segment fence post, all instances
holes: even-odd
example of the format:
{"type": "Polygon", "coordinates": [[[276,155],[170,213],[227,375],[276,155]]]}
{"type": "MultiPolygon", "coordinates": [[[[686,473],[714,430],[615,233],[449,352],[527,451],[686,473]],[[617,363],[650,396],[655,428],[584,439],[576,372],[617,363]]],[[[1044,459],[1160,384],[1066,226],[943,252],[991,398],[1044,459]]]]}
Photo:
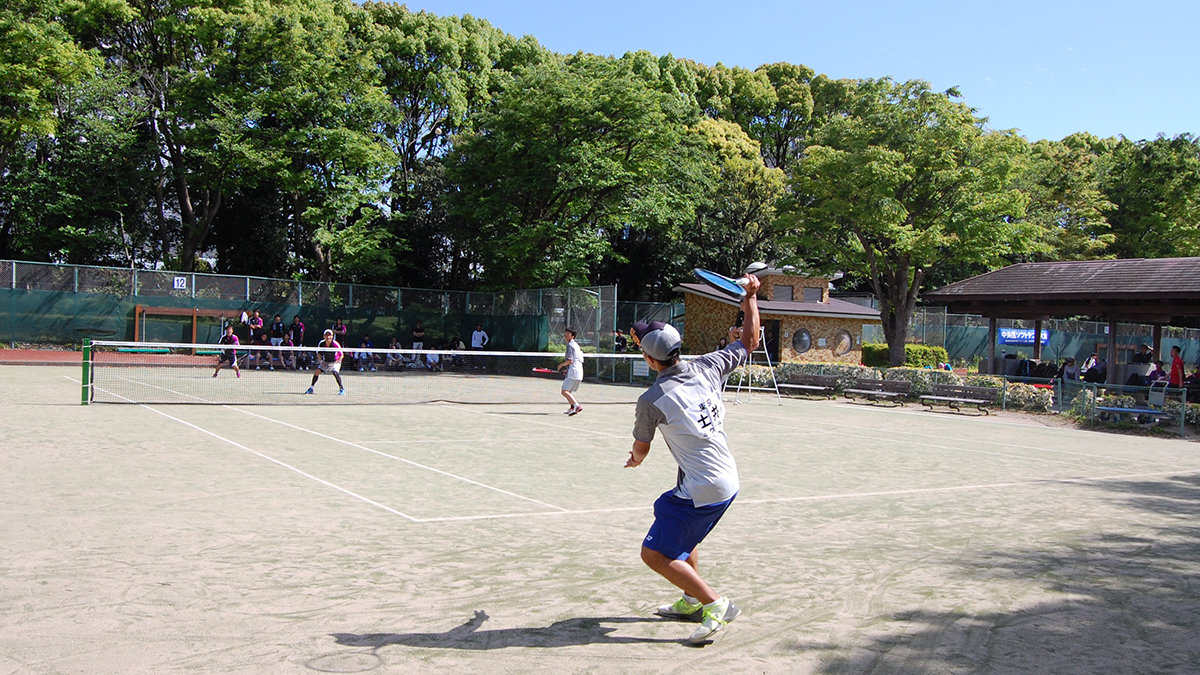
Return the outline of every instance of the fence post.
{"type": "Polygon", "coordinates": [[[190,280],[191,288],[191,298],[195,300],[196,294],[196,277],[195,273],[193,273],[190,280]]]}
{"type": "Polygon", "coordinates": [[[132,271],[132,285],[129,293],[133,296],[138,296],[138,272],[135,267],[132,271]]]}
{"type": "Polygon", "coordinates": [[[298,307],[302,307],[304,303],[303,302],[303,281],[297,281],[297,303],[298,307]]]}
{"type": "Polygon", "coordinates": [[[354,284],[348,284],[348,289],[347,308],[354,308],[353,292],[354,284]]]}
{"type": "Polygon", "coordinates": [[[81,405],[88,405],[90,401],[90,384],[92,349],[91,339],[83,339],[82,360],[81,389],[81,405]]]}
{"type": "Polygon", "coordinates": [[[79,269],[77,266],[73,266],[74,288],[74,292],[77,293],[79,292],[79,269]]]}
{"type": "Polygon", "coordinates": [[[247,276],[245,279],[245,298],[246,302],[250,302],[250,277],[247,276]]]}

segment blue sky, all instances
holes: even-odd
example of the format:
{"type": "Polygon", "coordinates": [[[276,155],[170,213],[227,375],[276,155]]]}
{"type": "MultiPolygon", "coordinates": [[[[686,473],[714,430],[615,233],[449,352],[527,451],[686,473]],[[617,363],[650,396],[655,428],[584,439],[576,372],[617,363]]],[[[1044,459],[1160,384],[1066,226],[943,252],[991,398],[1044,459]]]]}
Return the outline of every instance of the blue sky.
{"type": "Polygon", "coordinates": [[[945,0],[792,2],[630,1],[585,2],[536,0],[413,0],[407,6],[441,15],[473,14],[514,35],[534,35],[545,47],[565,54],[579,51],[618,55],[638,48],[706,63],[748,67],[779,61],[801,63],[833,77],[925,79],[939,90],[958,85],[966,102],[990,119],[991,128],[1016,128],[1029,139],[1058,139],[1077,131],[1135,139],[1200,132],[1200,8],[1198,0],[1090,1],[1067,0],[970,2],[945,0]]]}

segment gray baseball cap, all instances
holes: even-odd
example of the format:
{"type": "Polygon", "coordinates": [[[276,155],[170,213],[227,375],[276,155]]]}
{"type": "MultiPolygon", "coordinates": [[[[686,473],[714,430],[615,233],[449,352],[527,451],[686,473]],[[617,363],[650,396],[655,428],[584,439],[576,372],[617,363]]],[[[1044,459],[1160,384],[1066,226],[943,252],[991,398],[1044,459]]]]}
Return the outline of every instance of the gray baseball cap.
{"type": "Polygon", "coordinates": [[[635,325],[634,329],[640,341],[640,345],[643,352],[658,361],[668,361],[678,355],[681,349],[681,337],[678,331],[671,325],[658,322],[653,322],[645,326],[635,325]]]}

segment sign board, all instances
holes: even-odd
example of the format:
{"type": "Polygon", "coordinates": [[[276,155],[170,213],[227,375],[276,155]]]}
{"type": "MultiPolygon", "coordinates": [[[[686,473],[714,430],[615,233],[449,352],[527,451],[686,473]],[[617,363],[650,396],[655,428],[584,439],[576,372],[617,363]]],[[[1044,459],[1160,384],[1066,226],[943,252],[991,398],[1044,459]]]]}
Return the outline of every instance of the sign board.
{"type": "Polygon", "coordinates": [[[633,375],[640,377],[648,377],[650,373],[648,364],[643,360],[640,359],[633,361],[633,375]]]}
{"type": "Polygon", "coordinates": [[[173,286],[174,290],[187,290],[187,276],[173,276],[173,286]]]}
{"type": "MultiPolygon", "coordinates": [[[[1034,329],[998,328],[999,343],[1009,345],[1028,345],[1032,346],[1034,342],[1034,329]]],[[[1041,345],[1048,345],[1049,341],[1049,330],[1041,330],[1041,345]]]]}

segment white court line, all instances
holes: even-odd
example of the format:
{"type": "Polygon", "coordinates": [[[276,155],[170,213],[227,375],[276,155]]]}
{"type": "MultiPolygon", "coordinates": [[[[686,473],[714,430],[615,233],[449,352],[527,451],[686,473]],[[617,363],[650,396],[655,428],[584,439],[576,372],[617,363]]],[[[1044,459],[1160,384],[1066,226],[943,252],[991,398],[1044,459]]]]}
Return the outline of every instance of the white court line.
{"type": "Polygon", "coordinates": [[[344,440],[286,422],[231,406],[225,405],[222,407],[278,424],[332,441],[385,457],[445,476],[520,499],[561,511],[568,510],[546,502],[527,497],[464,477],[444,471],[349,441],[344,440]]]}
{"type": "MultiPolygon", "coordinates": [[[[324,485],[413,522],[422,522],[418,519],[325,480],[312,475],[281,461],[249,448],[241,444],[144,404],[136,404],[143,408],[191,428],[285,468],[324,485]]],[[[134,401],[114,392],[100,389],[105,392],[123,399],[131,403],[135,403],[134,401]]],[[[63,376],[77,384],[81,381],[65,376],[63,376]]]]}
{"type": "MultiPolygon", "coordinates": [[[[1075,484],[1200,473],[1200,469],[1183,467],[1174,471],[1076,478],[1040,479],[1028,481],[927,488],[916,488],[903,490],[757,499],[739,499],[737,504],[761,504],[824,501],[936,493],[994,489],[1040,485],[1075,484]]],[[[556,511],[429,518],[417,518],[407,515],[303,472],[234,442],[144,405],[138,404],[152,411],[222,440],[334,488],[416,523],[431,523],[541,517],[550,516],[600,514],[652,510],[652,505],[595,509],[566,510],[555,506],[556,511]]],[[[63,376],[72,381],[78,383],[75,379],[63,376]]]]}
{"type": "MultiPolygon", "coordinates": [[[[343,444],[436,473],[510,496],[550,508],[565,511],[562,507],[527,497],[431,467],[406,459],[364,446],[360,444],[340,439],[279,420],[271,418],[224,404],[221,407],[272,422],[343,444]]],[[[120,378],[132,382],[141,384],[191,398],[208,403],[213,403],[205,399],[166,388],[126,378],[120,378]]]]}
{"type": "MultiPolygon", "coordinates": [[[[1191,468],[1178,471],[1075,478],[1039,479],[1027,481],[911,489],[873,492],[756,499],[737,499],[734,505],[812,502],[887,497],[949,492],[972,491],[1043,485],[1088,483],[1200,473],[1200,469],[1191,468]]],[[[583,515],[652,510],[652,505],[634,507],[620,507],[559,512],[545,512],[468,516],[421,519],[421,523],[504,519],[568,515],[583,515]]]]}
{"type": "MultiPolygon", "coordinates": [[[[979,444],[1061,454],[1094,459],[1098,459],[1151,466],[1178,467],[1178,465],[1153,461],[1063,450],[1054,448],[1005,443],[972,438],[971,442],[979,444]]],[[[986,454],[1077,466],[1079,463],[1065,462],[1024,455],[1016,455],[984,451],[958,447],[919,443],[911,441],[898,441],[905,444],[947,449],[980,454],[986,454]]],[[[749,413],[741,413],[745,416],[817,424],[842,428],[859,429],[861,426],[809,419],[798,420],[777,416],[749,413]]],[[[888,433],[938,439],[945,437],[930,434],[890,429],[888,433]]],[[[897,440],[892,438],[835,431],[836,434],[882,441],[897,440]]],[[[1026,425],[1016,425],[1036,429],[1043,427],[1030,427],[1026,425]]],[[[851,406],[852,409],[863,409],[851,406]]]]}

